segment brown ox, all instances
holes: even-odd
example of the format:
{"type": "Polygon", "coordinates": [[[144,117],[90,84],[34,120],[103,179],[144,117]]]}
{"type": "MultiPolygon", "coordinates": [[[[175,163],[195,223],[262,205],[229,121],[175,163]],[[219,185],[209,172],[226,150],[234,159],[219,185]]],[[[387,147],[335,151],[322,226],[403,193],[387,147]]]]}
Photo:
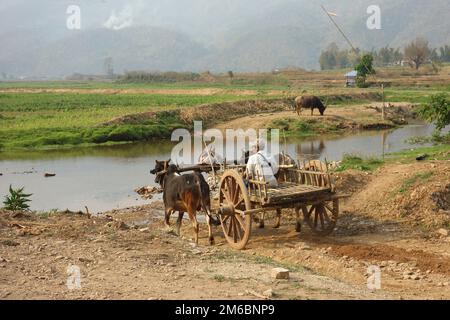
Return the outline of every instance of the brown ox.
{"type": "Polygon", "coordinates": [[[163,198],[165,209],[165,223],[168,228],[170,225],[170,215],[176,211],[179,212],[177,223],[177,233],[180,234],[180,228],[184,213],[187,212],[194,228],[195,234],[195,243],[198,244],[198,237],[199,227],[196,216],[196,212],[202,210],[205,212],[208,226],[209,236],[209,243],[214,245],[214,239],[212,233],[212,224],[214,219],[211,217],[210,200],[210,192],[209,187],[201,173],[195,172],[191,174],[179,175],[177,166],[173,165],[169,165],[170,161],[156,161],[155,168],[150,172],[156,175],[155,182],[160,184],[163,189],[163,198]]]}

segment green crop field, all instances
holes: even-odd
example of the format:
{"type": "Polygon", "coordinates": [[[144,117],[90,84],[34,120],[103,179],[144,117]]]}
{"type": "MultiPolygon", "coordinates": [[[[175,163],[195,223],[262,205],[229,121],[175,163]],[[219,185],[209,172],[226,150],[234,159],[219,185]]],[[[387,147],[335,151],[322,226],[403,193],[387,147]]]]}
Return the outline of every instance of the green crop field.
{"type": "MultiPolygon", "coordinates": [[[[197,105],[239,100],[253,98],[246,96],[220,95],[203,96],[185,95],[114,94],[87,94],[65,93],[0,93],[0,145],[6,149],[69,145],[105,142],[104,135],[119,129],[114,126],[103,128],[98,125],[124,115],[150,111],[164,110],[168,111],[197,105]]],[[[124,128],[125,131],[141,130],[149,130],[147,137],[158,137],[178,124],[168,116],[153,123],[146,123],[147,128],[124,128]]]]}

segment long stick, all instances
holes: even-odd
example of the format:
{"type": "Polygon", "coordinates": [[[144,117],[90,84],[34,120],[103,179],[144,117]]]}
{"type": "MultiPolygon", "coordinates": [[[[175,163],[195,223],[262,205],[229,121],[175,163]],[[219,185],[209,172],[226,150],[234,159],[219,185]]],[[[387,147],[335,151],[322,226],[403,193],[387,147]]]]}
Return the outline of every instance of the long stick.
{"type": "Polygon", "coordinates": [[[354,52],[356,52],[356,50],[349,39],[338,25],[334,20],[329,13],[322,4],[321,7],[323,10],[327,15],[332,22],[348,43],[354,52]]]}
{"type": "Polygon", "coordinates": [[[212,158],[208,147],[207,146],[205,141],[203,140],[204,145],[207,151],[209,160],[210,162],[213,175],[214,180],[214,184],[216,184],[216,177],[214,167],[212,160],[212,158]]]}
{"type": "Polygon", "coordinates": [[[385,120],[385,96],[384,89],[384,85],[382,82],[381,86],[382,90],[382,120],[385,120]]]}
{"type": "MultiPolygon", "coordinates": [[[[357,52],[350,40],[328,12],[322,4],[321,6],[322,10],[326,13],[329,18],[337,29],[339,31],[350,46],[352,48],[353,52],[357,54],[357,52]]],[[[385,116],[384,111],[384,84],[382,84],[382,88],[383,102],[382,117],[384,121],[385,116]]],[[[370,70],[369,70],[367,65],[365,64],[364,63],[364,68],[366,69],[369,74],[370,72],[370,70]]]]}

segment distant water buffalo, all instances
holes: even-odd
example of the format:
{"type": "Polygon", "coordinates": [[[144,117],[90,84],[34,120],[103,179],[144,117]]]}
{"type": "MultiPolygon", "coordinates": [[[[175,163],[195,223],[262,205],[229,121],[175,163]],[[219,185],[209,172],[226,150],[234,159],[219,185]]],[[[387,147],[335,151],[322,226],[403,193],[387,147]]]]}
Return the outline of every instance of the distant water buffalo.
{"type": "Polygon", "coordinates": [[[318,97],[314,96],[300,96],[302,97],[297,97],[295,100],[295,109],[299,116],[303,108],[310,108],[311,110],[311,116],[313,115],[313,111],[316,107],[317,108],[322,116],[323,116],[324,112],[326,108],[318,97]]]}

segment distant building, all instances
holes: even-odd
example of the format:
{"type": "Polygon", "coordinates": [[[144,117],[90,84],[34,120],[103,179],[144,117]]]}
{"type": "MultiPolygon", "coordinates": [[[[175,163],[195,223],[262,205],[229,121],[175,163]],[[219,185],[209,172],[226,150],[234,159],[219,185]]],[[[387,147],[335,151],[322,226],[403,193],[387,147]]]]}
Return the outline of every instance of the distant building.
{"type": "Polygon", "coordinates": [[[357,73],[356,69],[345,74],[346,80],[346,87],[354,87],[356,84],[357,73]]]}

